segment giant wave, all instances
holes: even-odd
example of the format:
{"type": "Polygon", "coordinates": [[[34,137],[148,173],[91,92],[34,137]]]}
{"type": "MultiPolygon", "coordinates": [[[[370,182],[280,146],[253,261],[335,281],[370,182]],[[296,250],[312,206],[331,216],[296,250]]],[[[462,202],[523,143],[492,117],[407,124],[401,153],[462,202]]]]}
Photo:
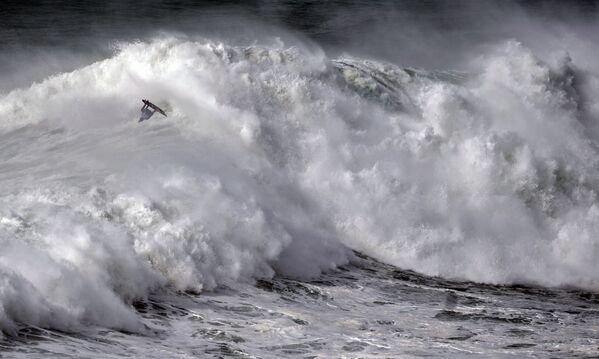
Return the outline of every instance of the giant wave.
{"type": "Polygon", "coordinates": [[[319,50],[281,44],[240,47],[208,40],[163,36],[150,41],[124,44],[113,57],[0,96],[1,139],[0,212],[0,324],[5,332],[14,331],[16,322],[68,330],[84,325],[97,325],[137,332],[147,331],[128,304],[157,291],[201,291],[236,282],[281,275],[306,278],[352,261],[354,249],[393,265],[441,277],[492,283],[525,283],[598,289],[599,273],[593,269],[599,257],[596,237],[599,231],[597,140],[597,77],[576,67],[566,55],[552,65],[542,61],[516,40],[501,43],[473,62],[477,70],[467,74],[445,71],[425,71],[346,55],[332,60],[319,50]],[[137,124],[140,98],[150,98],[166,108],[170,117],[137,124]]]}

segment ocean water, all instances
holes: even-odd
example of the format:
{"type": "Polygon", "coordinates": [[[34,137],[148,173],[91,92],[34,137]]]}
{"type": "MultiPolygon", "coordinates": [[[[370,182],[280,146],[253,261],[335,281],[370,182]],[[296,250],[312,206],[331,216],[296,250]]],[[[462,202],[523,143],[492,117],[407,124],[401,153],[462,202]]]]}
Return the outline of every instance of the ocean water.
{"type": "Polygon", "coordinates": [[[170,1],[128,2],[3,2],[0,7],[0,355],[4,357],[276,358],[559,357],[599,357],[599,68],[598,11],[594,2],[420,1],[264,1],[238,3],[170,1]],[[151,100],[168,113],[138,124],[142,97],[151,100]]]}

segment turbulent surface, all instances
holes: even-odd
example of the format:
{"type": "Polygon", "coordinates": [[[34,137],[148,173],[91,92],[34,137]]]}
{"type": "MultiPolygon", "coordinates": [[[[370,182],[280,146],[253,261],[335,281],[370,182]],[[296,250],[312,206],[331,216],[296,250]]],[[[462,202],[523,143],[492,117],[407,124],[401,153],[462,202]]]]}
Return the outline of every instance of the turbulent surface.
{"type": "Polygon", "coordinates": [[[305,357],[490,356],[591,356],[597,354],[599,259],[599,146],[599,80],[582,41],[572,41],[573,52],[556,51],[546,55],[514,38],[488,43],[463,66],[469,71],[427,70],[346,53],[333,56],[305,39],[270,38],[243,45],[217,38],[167,33],[143,40],[118,42],[113,55],[5,92],[0,96],[0,321],[4,349],[9,355],[68,356],[196,356],[305,357]],[[140,98],[150,98],[169,113],[138,124],[140,98]]]}
{"type": "Polygon", "coordinates": [[[241,357],[264,358],[291,357],[403,357],[469,357],[514,358],[545,356],[560,357],[588,357],[597,353],[599,316],[597,295],[582,291],[551,290],[519,286],[487,286],[466,282],[455,282],[426,277],[381,264],[362,255],[355,263],[309,281],[301,281],[279,278],[258,281],[256,285],[233,285],[200,295],[157,296],[135,303],[136,311],[153,333],[144,338],[106,330],[88,330],[80,335],[35,328],[20,330],[19,340],[0,341],[0,346],[12,356],[69,357],[105,357],[109,352],[111,356],[144,357],[241,357]]]}

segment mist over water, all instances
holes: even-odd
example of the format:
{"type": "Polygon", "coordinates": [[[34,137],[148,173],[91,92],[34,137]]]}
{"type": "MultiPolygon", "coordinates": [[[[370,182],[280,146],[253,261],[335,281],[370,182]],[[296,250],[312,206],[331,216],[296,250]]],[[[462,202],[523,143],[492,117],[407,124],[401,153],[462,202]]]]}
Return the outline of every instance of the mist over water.
{"type": "Polygon", "coordinates": [[[353,250],[392,266],[445,280],[472,281],[485,284],[577,288],[591,292],[599,290],[599,202],[599,131],[597,13],[593,2],[579,4],[496,2],[288,2],[261,1],[242,5],[151,2],[142,7],[117,2],[28,7],[7,3],[0,35],[0,237],[0,327],[5,334],[15,334],[24,326],[79,332],[96,326],[151,336],[157,331],[131,304],[150,301],[155,295],[204,294],[223,288],[239,288],[275,277],[306,282],[362,261],[353,250]],[[142,97],[164,108],[169,115],[137,123],[142,97]]]}

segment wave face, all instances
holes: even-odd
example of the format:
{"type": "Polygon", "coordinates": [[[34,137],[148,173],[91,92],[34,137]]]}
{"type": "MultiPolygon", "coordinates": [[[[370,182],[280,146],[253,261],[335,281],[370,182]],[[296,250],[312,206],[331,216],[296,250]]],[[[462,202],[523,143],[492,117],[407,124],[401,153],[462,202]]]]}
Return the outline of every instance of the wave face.
{"type": "Polygon", "coordinates": [[[566,55],[556,66],[542,62],[531,50],[512,40],[497,45],[476,61],[478,71],[468,74],[426,71],[347,56],[330,60],[322,51],[281,45],[237,47],[218,42],[165,36],[150,41],[124,44],[113,57],[5,94],[0,98],[1,142],[0,209],[0,322],[4,331],[15,330],[15,322],[61,329],[97,325],[142,333],[145,329],[127,303],[160,290],[201,291],[221,285],[283,275],[305,279],[353,260],[352,248],[394,265],[430,275],[492,283],[534,283],[547,286],[576,286],[594,290],[599,288],[599,273],[594,269],[599,258],[598,148],[599,89],[597,77],[578,69],[566,55]],[[149,98],[169,112],[166,120],[158,115],[138,125],[140,98],[149,98]]]}

